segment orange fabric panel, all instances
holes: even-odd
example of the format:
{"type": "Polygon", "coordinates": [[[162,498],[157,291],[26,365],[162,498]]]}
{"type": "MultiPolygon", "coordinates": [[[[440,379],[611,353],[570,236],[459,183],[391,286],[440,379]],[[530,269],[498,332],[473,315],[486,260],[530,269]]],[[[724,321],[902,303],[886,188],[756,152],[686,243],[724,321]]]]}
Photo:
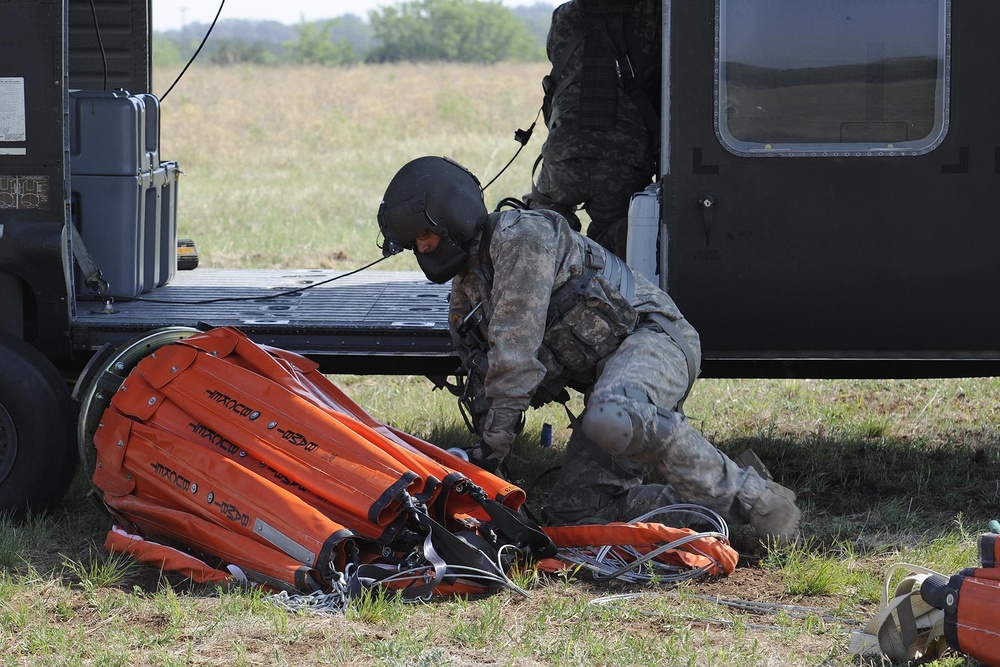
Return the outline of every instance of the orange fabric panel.
{"type": "MultiPolygon", "coordinates": [[[[525,494],[520,488],[501,478],[430,443],[378,421],[317,370],[313,362],[285,351],[275,351],[297,368],[309,368],[302,376],[301,381],[314,388],[314,393],[333,409],[348,414],[371,428],[384,434],[396,443],[409,447],[434,460],[445,467],[465,475],[486,492],[488,496],[513,509],[519,508],[525,500],[525,494]]],[[[478,506],[471,506],[463,511],[472,514],[480,513],[478,506]]],[[[456,512],[463,512],[462,508],[456,507],[456,512]]]]}
{"type": "Polygon", "coordinates": [[[955,614],[958,644],[955,648],[989,665],[1000,665],[1000,619],[997,614],[997,607],[1000,602],[1000,583],[992,580],[984,580],[973,577],[965,577],[958,592],[958,602],[955,614]]]}
{"type": "MultiPolygon", "coordinates": [[[[696,534],[693,530],[686,528],[676,528],[657,523],[612,523],[604,525],[556,526],[544,527],[543,531],[561,548],[573,548],[601,547],[609,545],[630,545],[642,553],[646,553],[676,540],[696,534]]],[[[738,563],[738,554],[727,542],[711,537],[702,537],[656,557],[666,563],[695,568],[705,568],[711,575],[730,574],[738,563]]]]}
{"type": "Polygon", "coordinates": [[[321,580],[316,568],[310,568],[274,548],[238,534],[219,530],[218,526],[178,509],[174,509],[134,496],[108,499],[108,505],[116,514],[141,529],[147,537],[170,540],[187,545],[241,568],[249,578],[276,588],[293,588],[301,590],[310,590],[307,584],[321,580]]]}
{"type": "MultiPolygon", "coordinates": [[[[273,449],[296,461],[313,479],[318,475],[329,487],[329,498],[352,515],[370,519],[380,526],[387,526],[399,514],[398,494],[404,490],[414,495],[424,491],[424,480],[400,465],[397,460],[342,422],[345,417],[332,415],[255,373],[221,359],[201,354],[191,366],[179,372],[174,380],[160,387],[164,397],[172,401],[186,414],[201,424],[210,424],[213,430],[232,442],[264,442],[269,460],[273,449]]],[[[137,365],[136,372],[148,379],[147,374],[156,378],[157,369],[153,362],[170,363],[171,345],[158,351],[159,359],[145,358],[137,365]]],[[[293,479],[304,477],[290,474],[293,479]]]]}
{"type": "MultiPolygon", "coordinates": [[[[295,549],[300,560],[304,554],[310,554],[313,562],[305,563],[312,566],[326,558],[329,540],[346,529],[286,490],[271,484],[262,484],[256,474],[198,444],[174,437],[160,430],[132,421],[123,464],[118,473],[135,482],[134,494],[168,500],[169,506],[184,510],[223,529],[220,534],[231,531],[262,543],[271,543],[277,536],[287,548],[295,549]]],[[[112,448],[118,449],[115,434],[121,431],[120,424],[131,421],[112,407],[107,410],[102,419],[105,428],[98,429],[95,439],[99,452],[112,448]]]]}
{"type": "Polygon", "coordinates": [[[218,583],[231,579],[232,574],[211,567],[203,561],[171,547],[146,540],[139,536],[128,534],[115,527],[108,533],[104,545],[105,550],[113,554],[128,554],[140,562],[154,566],[163,571],[176,572],[199,583],[218,583]]]}
{"type": "MultiPolygon", "coordinates": [[[[352,515],[340,505],[336,505],[319,492],[326,491],[314,469],[286,452],[273,448],[267,443],[249,436],[236,443],[206,424],[192,418],[171,400],[165,398],[159,402],[158,409],[144,421],[147,426],[161,430],[168,434],[200,444],[208,450],[226,458],[297,496],[335,521],[344,525],[357,523],[359,519],[366,530],[365,536],[374,539],[381,537],[382,529],[369,523],[366,516],[352,515]]],[[[141,397],[151,390],[142,375],[129,378],[129,396],[141,397]]],[[[132,405],[116,396],[112,404],[133,416],[135,412],[132,405]]],[[[144,405],[146,401],[139,400],[139,406],[144,405]]]]}

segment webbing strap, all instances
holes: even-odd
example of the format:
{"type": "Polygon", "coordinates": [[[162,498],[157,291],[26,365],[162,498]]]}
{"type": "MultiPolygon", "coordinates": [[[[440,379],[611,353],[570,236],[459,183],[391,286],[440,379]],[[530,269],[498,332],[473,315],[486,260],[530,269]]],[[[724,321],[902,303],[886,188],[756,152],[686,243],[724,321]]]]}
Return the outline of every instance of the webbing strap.
{"type": "Polygon", "coordinates": [[[585,41],[580,83],[579,112],[579,126],[583,128],[604,129],[614,128],[617,116],[618,92],[622,66],[616,45],[611,35],[611,25],[615,18],[621,18],[616,16],[603,19],[593,19],[605,23],[605,30],[595,32],[585,41]]]}
{"type": "Polygon", "coordinates": [[[619,292],[627,301],[631,302],[634,296],[635,282],[634,275],[630,267],[619,257],[600,248],[604,257],[604,267],[602,270],[602,275],[609,283],[617,288],[619,292]]]}
{"type": "Polygon", "coordinates": [[[487,497],[481,489],[473,490],[473,496],[488,514],[499,531],[519,548],[524,549],[535,558],[543,558],[555,555],[556,547],[549,537],[532,521],[500,503],[487,497]]]}
{"type": "Polygon", "coordinates": [[[683,404],[692,388],[698,373],[698,361],[692,349],[676,325],[665,316],[660,313],[645,313],[644,317],[658,326],[678,345],[685,357],[688,369],[688,379],[687,388],[678,403],[676,410],[682,412],[683,404]]]}
{"type": "Polygon", "coordinates": [[[628,52],[627,44],[621,20],[610,24],[609,34],[615,46],[617,53],[619,74],[623,89],[634,102],[646,126],[653,145],[654,151],[658,154],[660,145],[660,115],[654,106],[642,85],[636,77],[632,62],[628,52]]]}
{"type": "Polygon", "coordinates": [[[103,295],[107,293],[109,286],[86,247],[78,229],[72,222],[68,222],[66,226],[69,235],[74,257],[84,277],[85,284],[98,294],[103,295]]]}
{"type": "Polygon", "coordinates": [[[915,565],[902,563],[891,566],[886,571],[879,612],[863,630],[852,633],[849,649],[851,653],[864,656],[883,654],[894,663],[902,663],[928,656],[939,657],[947,646],[944,637],[944,610],[939,610],[924,602],[918,588],[929,576],[936,575],[934,571],[915,565]],[[896,586],[893,599],[889,599],[890,580],[894,572],[901,569],[919,573],[907,576],[896,586]]]}
{"type": "Polygon", "coordinates": [[[549,76],[552,83],[560,84],[551,95],[554,98],[566,86],[561,84],[560,80],[565,69],[572,55],[579,45],[594,28],[593,24],[586,27],[578,27],[560,54],[554,62],[549,76]]]}
{"type": "Polygon", "coordinates": [[[490,248],[492,237],[501,214],[500,212],[495,212],[488,215],[486,223],[483,227],[480,238],[479,247],[480,271],[485,283],[488,296],[492,289],[494,274],[494,269],[492,260],[490,256],[490,248]]]}

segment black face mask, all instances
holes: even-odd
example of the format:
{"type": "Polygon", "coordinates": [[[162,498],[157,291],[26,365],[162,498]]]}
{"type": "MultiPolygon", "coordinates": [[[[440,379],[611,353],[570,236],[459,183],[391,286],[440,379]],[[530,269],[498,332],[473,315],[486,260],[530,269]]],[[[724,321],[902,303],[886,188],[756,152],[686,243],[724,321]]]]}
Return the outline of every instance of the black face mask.
{"type": "Polygon", "coordinates": [[[414,252],[418,263],[427,278],[436,284],[442,284],[451,279],[467,266],[470,259],[469,253],[451,239],[447,237],[443,237],[434,251],[427,253],[414,252]]]}

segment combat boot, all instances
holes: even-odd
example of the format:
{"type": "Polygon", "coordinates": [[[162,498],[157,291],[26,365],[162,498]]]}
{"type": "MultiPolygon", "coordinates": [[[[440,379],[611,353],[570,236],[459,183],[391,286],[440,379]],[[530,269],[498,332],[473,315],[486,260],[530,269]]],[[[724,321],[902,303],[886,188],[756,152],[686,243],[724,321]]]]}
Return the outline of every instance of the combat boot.
{"type": "Polygon", "coordinates": [[[800,536],[800,511],[795,503],[796,496],[791,490],[769,480],[764,491],[753,503],[748,512],[749,523],[753,526],[762,542],[766,544],[781,547],[795,544],[800,536]]]}

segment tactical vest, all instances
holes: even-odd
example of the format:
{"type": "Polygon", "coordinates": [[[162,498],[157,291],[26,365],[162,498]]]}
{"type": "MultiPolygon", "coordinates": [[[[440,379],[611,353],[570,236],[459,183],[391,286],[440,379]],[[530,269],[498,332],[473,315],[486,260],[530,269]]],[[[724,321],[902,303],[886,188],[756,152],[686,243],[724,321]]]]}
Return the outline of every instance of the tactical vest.
{"type": "MultiPolygon", "coordinates": [[[[570,398],[565,390],[567,386],[583,392],[595,381],[597,363],[617,349],[621,342],[639,326],[648,326],[661,330],[673,339],[685,354],[689,371],[688,392],[697,376],[698,360],[675,324],[659,313],[639,313],[632,304],[635,286],[634,274],[625,262],[589,238],[581,237],[586,244],[583,271],[570,279],[552,293],[546,315],[545,334],[537,355],[547,372],[532,398],[531,405],[537,407],[553,401],[565,402],[570,398]]],[[[488,217],[479,245],[479,275],[486,286],[487,298],[473,308],[455,331],[471,354],[463,360],[462,369],[466,375],[459,397],[467,423],[474,432],[481,434],[480,423],[489,408],[485,395],[485,379],[488,369],[488,325],[492,315],[489,299],[495,273],[489,247],[501,213],[494,212],[488,217]]],[[[676,408],[681,409],[687,390],[676,408]]]]}
{"type": "Polygon", "coordinates": [[[580,84],[579,121],[581,127],[591,129],[613,129],[616,123],[619,88],[631,97],[638,108],[650,134],[656,142],[659,134],[659,114],[649,92],[643,86],[642,75],[650,65],[636,41],[632,24],[635,1],[603,2],[599,0],[574,0],[584,16],[577,23],[570,38],[557,53],[552,54],[552,71],[542,79],[543,93],[543,112],[547,128],[568,110],[560,105],[559,96],[570,84],[580,84]],[[573,54],[582,47],[582,68],[567,74],[566,69],[573,54]]]}
{"type": "MultiPolygon", "coordinates": [[[[545,335],[537,356],[547,372],[530,403],[536,407],[554,400],[569,400],[564,388],[568,386],[582,391],[594,381],[596,363],[615,350],[624,338],[634,330],[641,318],[631,303],[635,284],[631,269],[620,259],[589,239],[582,237],[586,243],[584,269],[553,292],[546,315],[545,335]]],[[[476,305],[455,332],[472,354],[463,363],[467,384],[461,400],[473,431],[479,432],[479,422],[488,407],[484,399],[484,383],[487,370],[488,324],[493,314],[487,296],[486,300],[476,305]]],[[[492,213],[484,228],[479,248],[479,275],[490,294],[493,285],[494,271],[490,250],[491,241],[500,213],[492,213]]]]}

